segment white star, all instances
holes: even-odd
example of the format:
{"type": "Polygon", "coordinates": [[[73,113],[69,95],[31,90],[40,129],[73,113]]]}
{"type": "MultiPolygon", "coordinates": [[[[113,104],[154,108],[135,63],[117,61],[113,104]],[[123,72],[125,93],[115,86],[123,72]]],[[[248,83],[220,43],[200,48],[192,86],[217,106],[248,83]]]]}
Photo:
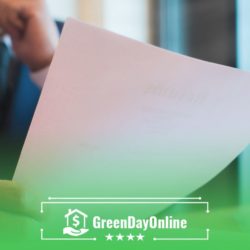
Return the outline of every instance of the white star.
{"type": "Polygon", "coordinates": [[[124,240],[123,239],[124,236],[120,234],[116,236],[118,241],[120,240],[124,240]]]}
{"type": "Polygon", "coordinates": [[[105,236],[107,241],[112,241],[113,236],[109,233],[109,234],[105,236]]]}
{"type": "Polygon", "coordinates": [[[134,240],[134,237],[131,233],[127,236],[128,240],[128,241],[133,240],[134,240]]]}
{"type": "Polygon", "coordinates": [[[143,236],[141,233],[138,235],[137,236],[138,241],[141,240],[141,242],[144,238],[144,234],[143,236]]]}

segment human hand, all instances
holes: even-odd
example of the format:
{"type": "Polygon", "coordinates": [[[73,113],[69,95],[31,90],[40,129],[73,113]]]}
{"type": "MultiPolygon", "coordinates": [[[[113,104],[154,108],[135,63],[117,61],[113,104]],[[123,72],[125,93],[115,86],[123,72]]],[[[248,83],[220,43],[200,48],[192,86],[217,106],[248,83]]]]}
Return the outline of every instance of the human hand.
{"type": "Polygon", "coordinates": [[[5,211],[13,213],[20,213],[20,214],[24,213],[25,209],[23,203],[23,194],[21,188],[15,183],[11,181],[0,181],[0,211],[5,211]]]}
{"type": "Polygon", "coordinates": [[[11,37],[15,54],[23,63],[27,64],[32,71],[36,71],[44,68],[50,65],[59,39],[59,34],[56,26],[49,14],[44,0],[0,0],[0,25],[6,33],[8,33],[11,37]]]}
{"type": "Polygon", "coordinates": [[[12,240],[17,238],[22,239],[33,232],[35,228],[39,228],[38,218],[37,215],[25,206],[24,193],[19,185],[11,181],[0,181],[0,241],[6,240],[7,242],[11,238],[12,240]]]}
{"type": "Polygon", "coordinates": [[[25,198],[25,193],[21,187],[21,186],[16,183],[13,181],[8,181],[0,180],[0,211],[5,211],[9,213],[19,214],[19,215],[28,217],[39,220],[40,219],[40,215],[36,210],[35,212],[33,207],[33,209],[27,207],[25,198]]]}

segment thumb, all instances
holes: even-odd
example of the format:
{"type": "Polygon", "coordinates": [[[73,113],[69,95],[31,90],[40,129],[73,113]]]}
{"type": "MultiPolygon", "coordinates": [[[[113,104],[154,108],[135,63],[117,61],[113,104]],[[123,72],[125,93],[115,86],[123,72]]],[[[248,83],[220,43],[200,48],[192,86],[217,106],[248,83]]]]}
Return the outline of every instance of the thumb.
{"type": "Polygon", "coordinates": [[[24,192],[20,185],[12,181],[0,181],[0,211],[17,214],[22,216],[29,217],[36,220],[40,220],[40,218],[38,214],[33,211],[31,211],[25,206],[24,197],[24,192]]]}
{"type": "Polygon", "coordinates": [[[3,210],[7,210],[7,209],[13,211],[21,210],[19,209],[22,208],[22,204],[21,200],[22,196],[22,192],[20,188],[19,188],[17,184],[11,181],[0,181],[0,209],[3,210]]]}

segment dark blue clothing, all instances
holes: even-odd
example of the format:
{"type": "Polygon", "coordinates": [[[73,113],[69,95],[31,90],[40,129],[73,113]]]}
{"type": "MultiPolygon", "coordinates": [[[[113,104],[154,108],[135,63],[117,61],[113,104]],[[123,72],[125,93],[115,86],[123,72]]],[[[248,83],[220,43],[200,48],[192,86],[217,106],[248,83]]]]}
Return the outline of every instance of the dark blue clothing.
{"type": "MultiPolygon", "coordinates": [[[[8,85],[14,85],[9,88],[7,98],[5,101],[4,110],[0,113],[4,113],[4,122],[0,122],[0,123],[4,124],[0,130],[0,179],[10,179],[13,175],[19,156],[31,122],[40,94],[39,88],[32,81],[30,77],[30,72],[27,66],[17,61],[15,61],[14,67],[13,64],[9,74],[8,81],[9,79],[8,85]]],[[[57,23],[59,31],[62,31],[63,23],[57,23]]],[[[0,73],[4,74],[3,73],[0,69],[0,73]]]]}

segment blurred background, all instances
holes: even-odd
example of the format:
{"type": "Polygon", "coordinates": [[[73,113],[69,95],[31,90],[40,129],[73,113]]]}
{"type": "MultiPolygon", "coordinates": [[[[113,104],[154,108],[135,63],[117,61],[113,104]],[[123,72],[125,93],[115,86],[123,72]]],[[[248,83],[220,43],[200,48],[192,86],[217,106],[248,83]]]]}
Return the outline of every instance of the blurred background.
{"type": "MultiPolygon", "coordinates": [[[[208,61],[239,68],[250,71],[250,0],[118,0],[46,0],[51,13],[55,19],[63,21],[69,17],[74,17],[84,21],[135,39],[140,41],[149,43],[183,54],[208,61]]],[[[216,178],[195,193],[202,196],[218,207],[230,206],[250,202],[250,149],[247,150],[216,178]]],[[[23,141],[27,132],[32,116],[34,109],[31,109],[29,116],[25,112],[27,121],[23,131],[23,141]]],[[[12,164],[15,165],[18,158],[18,154],[12,158],[12,164]]],[[[39,92],[34,99],[34,107],[39,96],[39,92]]],[[[11,173],[6,173],[7,178],[11,178],[11,173]]]]}

